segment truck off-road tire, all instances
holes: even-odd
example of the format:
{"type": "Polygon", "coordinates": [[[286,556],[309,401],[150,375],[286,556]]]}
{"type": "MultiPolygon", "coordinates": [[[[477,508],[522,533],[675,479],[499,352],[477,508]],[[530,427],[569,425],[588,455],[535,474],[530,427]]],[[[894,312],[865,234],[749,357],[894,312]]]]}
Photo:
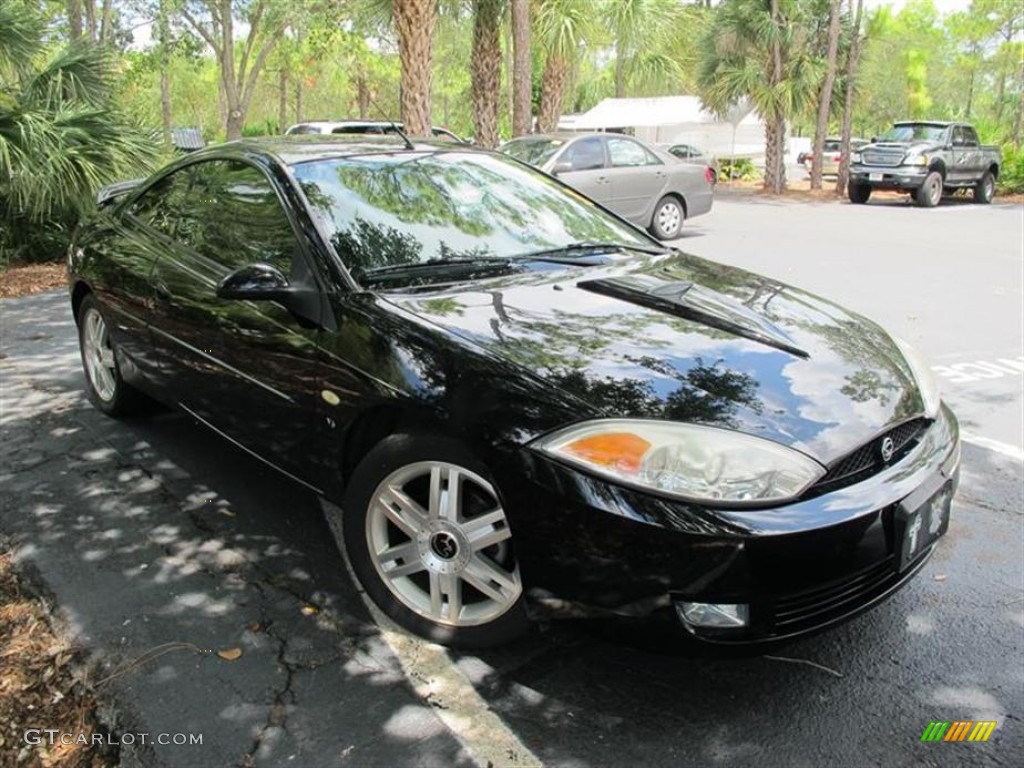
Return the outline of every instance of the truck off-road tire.
{"type": "Polygon", "coordinates": [[[931,208],[937,206],[941,200],[943,189],[943,178],[941,173],[937,171],[931,171],[925,178],[922,184],[914,193],[914,198],[915,202],[918,206],[931,208]]]}
{"type": "Polygon", "coordinates": [[[995,194],[995,179],[991,171],[986,171],[975,187],[973,193],[973,202],[980,204],[990,204],[995,194]]]}
{"type": "Polygon", "coordinates": [[[848,196],[850,201],[855,204],[865,204],[871,196],[871,187],[867,185],[857,184],[850,182],[847,188],[848,196]]]}

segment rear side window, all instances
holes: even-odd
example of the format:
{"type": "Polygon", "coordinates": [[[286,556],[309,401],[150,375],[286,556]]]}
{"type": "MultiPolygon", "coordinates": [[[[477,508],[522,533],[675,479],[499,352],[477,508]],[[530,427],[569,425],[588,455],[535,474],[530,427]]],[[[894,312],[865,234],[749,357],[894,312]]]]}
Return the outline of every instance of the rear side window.
{"type": "Polygon", "coordinates": [[[631,167],[661,164],[661,160],[636,142],[628,139],[613,138],[607,141],[611,166],[616,167],[631,167]]]}
{"type": "Polygon", "coordinates": [[[559,159],[570,163],[573,171],[583,171],[603,168],[605,166],[604,151],[601,139],[596,137],[589,137],[573,141],[564,151],[563,155],[559,159]]]}

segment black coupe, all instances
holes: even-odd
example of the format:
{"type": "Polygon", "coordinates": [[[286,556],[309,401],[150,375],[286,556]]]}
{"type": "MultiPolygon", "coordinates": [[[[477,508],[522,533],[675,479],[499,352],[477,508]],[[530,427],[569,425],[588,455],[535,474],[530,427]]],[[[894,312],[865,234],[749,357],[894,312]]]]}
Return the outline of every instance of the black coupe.
{"type": "Polygon", "coordinates": [[[401,626],[438,642],[481,647],[514,639],[538,616],[590,614],[659,617],[708,642],[748,643],[792,637],[835,624],[881,601],[919,572],[946,528],[961,457],[956,419],[941,402],[930,371],[913,350],[861,316],[785,284],[669,249],[559,181],[502,155],[449,144],[381,138],[292,137],[227,144],[197,152],[146,179],[103,190],[97,213],[79,229],[69,251],[70,285],[90,400],[114,417],[163,401],[184,412],[344,510],[331,522],[350,565],[372,600],[401,626]]]}

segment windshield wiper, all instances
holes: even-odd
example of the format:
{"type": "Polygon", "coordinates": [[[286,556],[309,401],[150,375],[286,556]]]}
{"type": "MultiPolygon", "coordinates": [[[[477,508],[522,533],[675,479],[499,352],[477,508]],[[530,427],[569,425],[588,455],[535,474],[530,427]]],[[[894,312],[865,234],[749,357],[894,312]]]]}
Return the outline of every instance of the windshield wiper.
{"type": "Polygon", "coordinates": [[[569,244],[564,246],[525,253],[512,257],[518,260],[541,260],[572,259],[597,253],[620,251],[622,250],[638,252],[654,255],[661,255],[671,252],[666,248],[637,244],[613,242],[584,241],[569,244]]]}
{"type": "Polygon", "coordinates": [[[367,269],[359,271],[355,278],[360,281],[375,281],[409,273],[420,272],[449,268],[469,269],[474,268],[499,269],[507,269],[511,263],[509,259],[495,257],[483,258],[443,258],[433,259],[423,262],[391,265],[367,269]]]}

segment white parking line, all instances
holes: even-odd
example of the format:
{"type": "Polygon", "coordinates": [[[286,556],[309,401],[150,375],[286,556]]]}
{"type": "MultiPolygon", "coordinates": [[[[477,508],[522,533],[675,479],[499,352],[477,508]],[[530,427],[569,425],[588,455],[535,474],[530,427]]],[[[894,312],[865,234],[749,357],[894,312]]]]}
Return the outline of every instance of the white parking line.
{"type": "MultiPolygon", "coordinates": [[[[543,762],[527,748],[490,707],[465,675],[451,659],[444,647],[408,635],[378,609],[361,588],[347,558],[342,556],[350,578],[381,631],[381,635],[399,662],[405,675],[417,694],[427,703],[436,705],[432,710],[480,766],[496,766],[513,765],[517,768],[543,768],[543,762]]],[[[344,553],[343,531],[340,524],[342,511],[336,506],[321,498],[321,506],[339,548],[344,553]]]]}
{"type": "Polygon", "coordinates": [[[967,433],[962,433],[961,437],[964,442],[982,447],[1007,456],[1019,462],[1024,463],[1024,450],[1020,447],[999,441],[967,433]]]}

